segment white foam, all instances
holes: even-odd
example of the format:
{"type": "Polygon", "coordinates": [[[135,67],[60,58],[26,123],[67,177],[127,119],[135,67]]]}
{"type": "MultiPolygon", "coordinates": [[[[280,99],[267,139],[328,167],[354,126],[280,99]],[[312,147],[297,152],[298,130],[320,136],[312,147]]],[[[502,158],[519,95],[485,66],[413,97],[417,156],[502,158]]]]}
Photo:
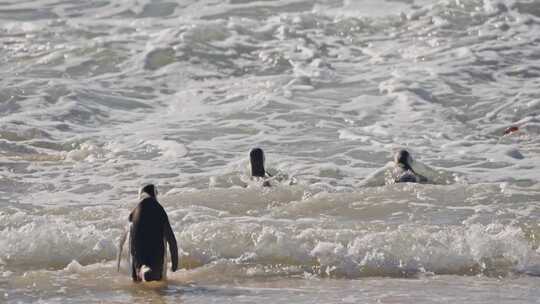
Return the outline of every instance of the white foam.
{"type": "MultiPolygon", "coordinates": [[[[538,172],[540,161],[538,150],[539,118],[537,52],[537,4],[520,1],[319,1],[287,0],[265,1],[189,1],[181,4],[147,0],[80,4],[73,1],[7,1],[2,7],[2,63],[4,89],[0,93],[1,148],[0,210],[0,271],[20,289],[9,291],[10,301],[28,301],[19,294],[29,291],[32,301],[43,296],[43,302],[58,302],[89,286],[107,285],[97,299],[117,300],[109,292],[112,281],[129,281],[129,276],[112,274],[117,240],[125,226],[140,184],[150,180],[164,190],[162,200],[186,257],[182,266],[199,268],[181,273],[180,278],[218,278],[230,285],[231,277],[251,280],[260,276],[296,276],[315,281],[321,276],[353,278],[361,277],[445,274],[477,274],[538,273],[538,172]],[[418,161],[413,168],[435,182],[428,185],[386,185],[385,175],[395,147],[409,148],[418,161]],[[277,176],[267,188],[249,177],[247,151],[257,145],[266,150],[268,171],[277,176]],[[66,288],[65,277],[81,279],[86,285],[66,288]],[[510,126],[519,127],[519,131],[503,135],[510,126]]],[[[371,298],[363,302],[387,301],[371,298]]],[[[410,299],[391,298],[400,303],[410,299]]]]}
{"type": "Polygon", "coordinates": [[[188,152],[186,148],[183,144],[173,141],[167,140],[150,140],[145,142],[150,145],[152,145],[158,148],[162,157],[167,159],[176,159],[184,157],[188,152]]]}

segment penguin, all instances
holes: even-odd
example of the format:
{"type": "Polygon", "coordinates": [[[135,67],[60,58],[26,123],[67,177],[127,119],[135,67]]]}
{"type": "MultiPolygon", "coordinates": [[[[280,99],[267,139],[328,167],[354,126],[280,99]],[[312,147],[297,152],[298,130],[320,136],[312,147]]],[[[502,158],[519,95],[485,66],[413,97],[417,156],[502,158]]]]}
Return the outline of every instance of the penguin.
{"type": "Polygon", "coordinates": [[[393,179],[394,183],[404,183],[408,182],[413,183],[425,183],[429,180],[422,175],[415,172],[411,165],[414,162],[410,154],[407,150],[402,149],[397,152],[394,156],[394,162],[396,167],[392,174],[393,179]]]}
{"type": "MultiPolygon", "coordinates": [[[[157,188],[152,184],[148,184],[140,189],[139,194],[140,201],[134,210],[130,213],[129,218],[130,225],[129,232],[129,246],[131,265],[131,274],[133,282],[150,281],[158,281],[166,279],[166,248],[168,242],[172,264],[171,271],[176,271],[178,267],[178,253],[177,242],[169,222],[167,214],[157,199],[157,188]]],[[[127,237],[127,233],[121,237],[118,259],[118,270],[123,245],[127,237]]]]}
{"type": "Polygon", "coordinates": [[[265,171],[264,162],[265,164],[265,157],[264,153],[262,149],[257,147],[252,149],[249,154],[250,158],[251,170],[251,174],[253,178],[258,178],[263,180],[263,186],[267,187],[271,186],[270,182],[266,179],[273,177],[269,173],[265,171]]]}

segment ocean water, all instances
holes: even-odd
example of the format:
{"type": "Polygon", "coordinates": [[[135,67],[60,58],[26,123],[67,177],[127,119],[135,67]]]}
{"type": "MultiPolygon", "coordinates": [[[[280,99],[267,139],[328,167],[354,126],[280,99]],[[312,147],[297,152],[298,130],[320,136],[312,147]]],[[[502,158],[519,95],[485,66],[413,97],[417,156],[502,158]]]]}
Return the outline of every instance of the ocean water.
{"type": "Polygon", "coordinates": [[[540,278],[540,1],[534,0],[150,0],[0,0],[0,303],[526,303],[540,303],[540,278]],[[160,200],[168,214],[181,249],[181,270],[170,274],[166,284],[132,284],[123,254],[120,273],[116,271],[116,253],[130,211],[137,203],[137,189],[148,181],[158,185],[160,200]],[[406,147],[416,160],[415,167],[431,180],[431,184],[387,184],[385,180],[394,151],[406,147]],[[268,170],[278,177],[269,189],[249,179],[248,151],[257,145],[265,150],[268,170]],[[517,131],[504,134],[513,125],[517,131]]]}

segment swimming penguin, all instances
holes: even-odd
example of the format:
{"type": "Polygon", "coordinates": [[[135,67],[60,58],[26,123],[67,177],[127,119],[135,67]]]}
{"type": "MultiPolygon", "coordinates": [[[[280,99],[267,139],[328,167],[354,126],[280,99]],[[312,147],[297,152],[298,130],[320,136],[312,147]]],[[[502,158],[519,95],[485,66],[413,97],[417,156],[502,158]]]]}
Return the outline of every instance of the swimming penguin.
{"type": "Polygon", "coordinates": [[[412,167],[413,160],[410,154],[407,150],[402,149],[397,152],[394,157],[394,161],[396,165],[396,167],[392,175],[394,183],[403,183],[407,182],[416,183],[424,183],[429,180],[425,177],[415,172],[412,167]]]}
{"type": "MultiPolygon", "coordinates": [[[[176,271],[178,267],[178,251],[176,239],[169,222],[167,214],[157,200],[157,190],[154,185],[148,184],[140,189],[139,194],[140,202],[129,216],[130,227],[129,232],[129,242],[131,262],[131,273],[133,281],[137,282],[144,281],[154,281],[161,280],[166,278],[166,243],[168,243],[172,262],[171,271],[176,271]]],[[[118,265],[119,267],[121,251],[126,238],[125,234],[120,241],[120,247],[118,259],[118,265]]]]}
{"type": "MultiPolygon", "coordinates": [[[[264,179],[273,177],[269,173],[265,171],[264,163],[265,161],[265,156],[263,150],[260,148],[253,148],[250,152],[251,175],[255,178],[260,178],[264,179]]],[[[262,185],[267,187],[271,186],[269,181],[265,180],[262,185]]]]}

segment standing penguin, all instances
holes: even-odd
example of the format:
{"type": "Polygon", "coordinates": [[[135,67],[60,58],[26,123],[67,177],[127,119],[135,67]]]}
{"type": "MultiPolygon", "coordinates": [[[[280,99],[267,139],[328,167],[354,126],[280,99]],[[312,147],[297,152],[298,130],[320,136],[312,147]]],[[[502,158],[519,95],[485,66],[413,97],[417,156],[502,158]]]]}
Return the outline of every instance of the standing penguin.
{"type": "MultiPolygon", "coordinates": [[[[139,194],[140,202],[129,216],[130,225],[129,238],[131,261],[131,272],[133,281],[137,282],[144,281],[156,281],[165,279],[166,275],[166,243],[168,243],[172,262],[171,271],[176,271],[178,267],[178,253],[177,242],[169,222],[167,214],[157,200],[157,191],[155,185],[149,184],[140,189],[139,194]]],[[[125,234],[121,241],[120,252],[125,240],[125,234]]]]}

